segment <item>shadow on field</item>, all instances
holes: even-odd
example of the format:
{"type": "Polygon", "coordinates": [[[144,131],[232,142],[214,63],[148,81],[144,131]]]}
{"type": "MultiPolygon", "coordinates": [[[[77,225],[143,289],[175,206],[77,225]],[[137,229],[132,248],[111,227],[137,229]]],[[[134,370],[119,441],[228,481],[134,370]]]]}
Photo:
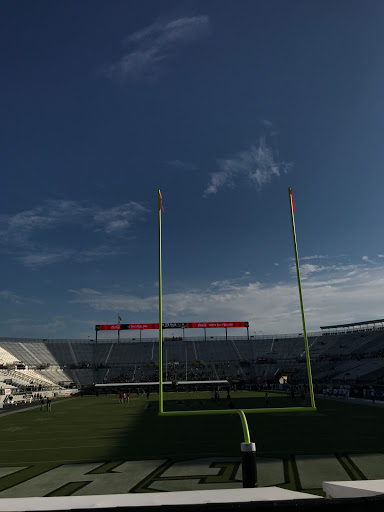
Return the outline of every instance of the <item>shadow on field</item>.
{"type": "MultiPolygon", "coordinates": [[[[369,408],[352,404],[319,400],[317,404],[318,412],[253,414],[247,415],[251,439],[256,445],[258,454],[266,456],[287,456],[291,454],[364,453],[383,451],[381,427],[384,419],[384,409],[369,408]]],[[[158,417],[158,394],[153,394],[150,401],[140,398],[132,411],[134,416],[127,416],[127,430],[119,438],[118,448],[110,451],[110,458],[166,458],[183,459],[192,457],[223,456],[240,456],[240,445],[244,440],[239,415],[171,417],[158,417]]],[[[182,395],[164,402],[164,411],[178,410],[227,409],[229,404],[224,398],[217,402],[199,398],[191,399],[182,395]]],[[[245,398],[233,396],[234,409],[260,408],[265,407],[265,397],[245,398]]],[[[303,406],[302,402],[298,399],[294,402],[284,397],[270,399],[270,407],[303,406]]]]}
{"type": "MultiPolygon", "coordinates": [[[[41,463],[124,460],[131,459],[180,459],[211,456],[240,456],[240,443],[244,440],[241,423],[238,415],[172,417],[158,417],[158,395],[152,393],[148,402],[144,395],[131,395],[130,402],[121,404],[117,395],[76,398],[53,404],[51,413],[34,409],[22,413],[2,416],[0,424],[2,464],[18,464],[41,463]]],[[[370,453],[383,452],[382,426],[384,422],[384,409],[331,400],[317,400],[318,412],[290,413],[247,414],[251,440],[256,443],[258,455],[282,457],[291,454],[370,453]]],[[[198,396],[191,393],[166,394],[164,410],[225,409],[229,407],[226,398],[221,398],[219,402],[211,401],[207,394],[198,396]]],[[[232,399],[235,409],[265,407],[264,396],[246,396],[234,393],[232,399]]],[[[270,399],[270,407],[292,406],[292,401],[282,396],[270,399]]],[[[300,400],[296,400],[295,405],[301,405],[300,400]]]]}

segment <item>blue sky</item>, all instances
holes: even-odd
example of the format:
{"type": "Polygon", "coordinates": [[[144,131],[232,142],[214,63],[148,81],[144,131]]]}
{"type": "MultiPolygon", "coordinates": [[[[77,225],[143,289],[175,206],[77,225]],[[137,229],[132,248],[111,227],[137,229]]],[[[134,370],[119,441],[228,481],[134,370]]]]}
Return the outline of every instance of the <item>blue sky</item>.
{"type": "Polygon", "coordinates": [[[165,212],[163,216],[163,321],[250,321],[250,333],[300,332],[301,323],[289,213],[288,186],[293,188],[296,211],[296,225],[308,330],[318,330],[320,325],[383,318],[384,280],[383,201],[384,175],[384,30],[384,4],[380,1],[162,1],[53,1],[3,2],[0,8],[0,185],[0,307],[0,336],[35,337],[94,337],[94,324],[115,323],[119,312],[125,323],[157,321],[157,188],[162,189],[165,212]]]}

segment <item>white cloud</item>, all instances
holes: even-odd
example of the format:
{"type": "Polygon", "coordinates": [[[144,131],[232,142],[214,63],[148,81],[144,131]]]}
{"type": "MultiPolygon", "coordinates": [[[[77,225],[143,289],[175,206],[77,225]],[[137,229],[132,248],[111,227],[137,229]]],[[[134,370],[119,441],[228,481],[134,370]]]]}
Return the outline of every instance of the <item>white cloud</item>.
{"type": "MultiPolygon", "coordinates": [[[[253,330],[262,328],[265,333],[277,333],[298,332],[302,329],[300,307],[297,285],[294,279],[288,281],[271,284],[256,282],[235,284],[231,279],[213,282],[207,289],[171,293],[163,295],[163,309],[164,321],[249,321],[253,330]]],[[[362,265],[342,265],[312,269],[303,283],[303,296],[308,331],[319,330],[320,325],[327,325],[340,322],[366,320],[383,317],[382,305],[384,298],[384,267],[366,267],[362,265]],[[351,276],[351,267],[354,267],[355,274],[351,276]]],[[[128,295],[88,290],[73,291],[75,297],[72,301],[85,304],[97,311],[115,311],[135,313],[146,313],[149,321],[157,321],[158,296],[153,296],[144,298],[128,295]]]]}
{"type": "Polygon", "coordinates": [[[380,258],[384,258],[384,254],[378,254],[377,256],[380,258]]]}
{"type": "Polygon", "coordinates": [[[236,179],[243,180],[248,184],[260,189],[271,181],[274,177],[278,177],[283,173],[287,172],[293,165],[289,163],[276,161],[272,148],[268,146],[264,137],[260,137],[257,145],[253,145],[248,149],[228,159],[220,159],[217,163],[219,171],[212,173],[210,182],[208,186],[204,191],[204,195],[216,194],[218,190],[224,187],[232,187],[236,179]]]}
{"type": "Polygon", "coordinates": [[[167,21],[158,21],[140,31],[133,33],[124,40],[129,49],[120,59],[105,70],[105,74],[110,78],[131,79],[137,79],[155,76],[166,63],[180,52],[182,46],[189,44],[206,36],[210,32],[209,16],[195,16],[193,17],[183,17],[167,21]]]}

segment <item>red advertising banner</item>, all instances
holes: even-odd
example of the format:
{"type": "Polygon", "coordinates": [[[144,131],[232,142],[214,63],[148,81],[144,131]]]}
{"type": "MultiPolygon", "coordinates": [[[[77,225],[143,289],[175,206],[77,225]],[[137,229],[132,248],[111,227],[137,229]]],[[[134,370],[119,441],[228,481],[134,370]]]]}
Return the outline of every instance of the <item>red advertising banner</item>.
{"type": "MultiPolygon", "coordinates": [[[[249,322],[206,322],[184,323],[178,323],[163,323],[163,329],[167,329],[194,328],[233,328],[244,327],[249,328],[249,322]]],[[[155,330],[159,329],[159,323],[148,323],[144,324],[115,324],[95,325],[95,331],[110,330],[141,330],[150,329],[155,330]]]]}
{"type": "Polygon", "coordinates": [[[157,329],[159,328],[159,324],[153,323],[149,324],[114,324],[96,325],[95,328],[96,331],[107,330],[136,330],[153,329],[157,329]]]}
{"type": "Polygon", "coordinates": [[[188,328],[229,328],[246,327],[250,326],[248,322],[201,322],[197,323],[187,323],[186,326],[188,328]]]}
{"type": "Polygon", "coordinates": [[[159,324],[157,323],[149,323],[147,324],[126,324],[128,325],[128,329],[134,330],[153,329],[159,329],[159,324]]]}
{"type": "Polygon", "coordinates": [[[122,329],[122,325],[120,324],[109,324],[107,325],[96,325],[95,327],[97,331],[100,330],[120,330],[122,329]]]}

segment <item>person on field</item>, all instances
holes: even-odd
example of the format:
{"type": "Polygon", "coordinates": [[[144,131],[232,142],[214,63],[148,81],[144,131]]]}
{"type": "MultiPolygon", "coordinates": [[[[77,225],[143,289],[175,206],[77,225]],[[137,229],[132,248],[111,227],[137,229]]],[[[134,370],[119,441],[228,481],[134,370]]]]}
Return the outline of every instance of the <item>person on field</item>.
{"type": "Polygon", "coordinates": [[[44,400],[42,397],[40,400],[41,408],[40,406],[40,411],[44,410],[43,409],[44,404],[44,400]]]}
{"type": "Polygon", "coordinates": [[[48,396],[47,401],[47,411],[50,412],[51,412],[51,400],[48,396]]]}

